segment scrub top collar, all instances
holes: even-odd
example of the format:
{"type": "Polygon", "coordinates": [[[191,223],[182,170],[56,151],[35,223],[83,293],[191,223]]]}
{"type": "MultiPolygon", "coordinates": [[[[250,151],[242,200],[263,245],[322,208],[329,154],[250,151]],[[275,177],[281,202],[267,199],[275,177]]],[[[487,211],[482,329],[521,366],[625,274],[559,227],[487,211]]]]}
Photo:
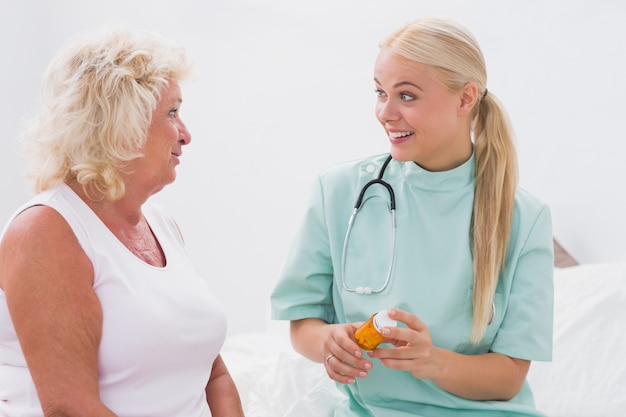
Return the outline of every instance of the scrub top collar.
{"type": "Polygon", "coordinates": [[[447,171],[432,172],[424,169],[413,162],[403,162],[401,169],[405,179],[411,185],[425,190],[444,191],[453,191],[465,187],[474,181],[475,177],[475,155],[473,151],[469,159],[459,166],[447,171]]]}

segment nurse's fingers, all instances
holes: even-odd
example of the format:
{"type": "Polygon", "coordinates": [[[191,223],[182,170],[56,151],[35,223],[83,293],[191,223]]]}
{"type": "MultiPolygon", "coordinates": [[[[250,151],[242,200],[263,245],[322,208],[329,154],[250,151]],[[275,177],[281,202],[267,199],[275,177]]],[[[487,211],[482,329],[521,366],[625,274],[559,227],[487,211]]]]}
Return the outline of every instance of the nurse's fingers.
{"type": "Polygon", "coordinates": [[[326,354],[325,359],[331,354],[338,356],[343,361],[358,367],[356,361],[363,356],[361,350],[354,340],[354,333],[356,328],[354,324],[346,323],[348,324],[330,324],[329,331],[323,345],[323,350],[326,354]]]}
{"type": "Polygon", "coordinates": [[[384,345],[366,353],[371,358],[384,359],[384,358],[407,359],[426,356],[432,347],[432,339],[427,329],[420,331],[412,330],[414,329],[396,327],[398,328],[388,328],[388,333],[384,335],[389,339],[403,342],[401,343],[395,343],[395,347],[387,347],[384,345]]]}
{"type": "Polygon", "coordinates": [[[324,365],[330,378],[338,382],[346,384],[354,383],[354,378],[365,378],[372,365],[368,359],[364,359],[360,348],[356,344],[353,339],[353,335],[356,327],[352,324],[345,324],[341,325],[330,325],[333,326],[324,344],[324,350],[325,354],[324,365]]]}
{"type": "Polygon", "coordinates": [[[404,327],[386,327],[382,329],[382,333],[386,340],[397,347],[404,347],[404,349],[391,351],[384,348],[375,349],[374,352],[369,351],[367,356],[378,358],[385,357],[381,355],[391,354],[392,357],[398,355],[411,355],[408,350],[417,348],[420,349],[428,348],[432,345],[432,341],[428,326],[413,314],[399,309],[389,309],[389,316],[394,319],[407,325],[404,327]]]}
{"type": "MultiPolygon", "coordinates": [[[[325,368],[330,378],[337,382],[345,384],[352,384],[355,382],[355,378],[363,378],[367,377],[367,370],[357,368],[340,360],[338,356],[331,354],[325,358],[325,368]]],[[[368,364],[370,365],[365,368],[371,368],[371,363],[368,364]]]]}
{"type": "Polygon", "coordinates": [[[418,331],[428,330],[426,324],[419,319],[416,315],[400,309],[392,308],[388,310],[390,318],[394,319],[406,324],[408,328],[418,331]]]}

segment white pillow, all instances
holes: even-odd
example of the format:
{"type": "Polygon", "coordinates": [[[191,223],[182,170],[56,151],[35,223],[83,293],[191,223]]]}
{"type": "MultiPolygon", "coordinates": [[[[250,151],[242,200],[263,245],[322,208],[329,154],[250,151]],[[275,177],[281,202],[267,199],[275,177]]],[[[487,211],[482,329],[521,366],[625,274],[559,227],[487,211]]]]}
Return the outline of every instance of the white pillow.
{"type": "Polygon", "coordinates": [[[533,362],[528,377],[538,408],[552,417],[623,417],[626,413],[626,263],[612,264],[586,264],[565,268],[555,268],[555,301],[553,362],[533,362]]]}

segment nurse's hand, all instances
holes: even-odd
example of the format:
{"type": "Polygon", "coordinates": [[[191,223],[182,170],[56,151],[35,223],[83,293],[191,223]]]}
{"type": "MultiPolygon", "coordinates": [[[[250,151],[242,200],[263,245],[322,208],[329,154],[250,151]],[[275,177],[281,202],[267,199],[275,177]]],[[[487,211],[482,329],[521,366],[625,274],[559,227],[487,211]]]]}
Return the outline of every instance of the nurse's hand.
{"type": "Polygon", "coordinates": [[[353,384],[356,378],[365,378],[372,367],[371,361],[363,358],[362,350],[355,342],[354,332],[360,327],[362,323],[342,324],[329,325],[329,329],[328,336],[324,342],[323,347],[323,352],[326,352],[324,363],[327,373],[331,379],[337,382],[347,384],[353,384]]]}
{"type": "Polygon", "coordinates": [[[372,367],[372,362],[363,357],[362,350],[354,340],[354,333],[361,323],[335,324],[328,324],[318,319],[309,318],[291,322],[291,337],[294,348],[305,357],[317,362],[322,362],[328,375],[332,380],[344,384],[351,384],[355,382],[355,378],[364,378],[372,367]]]}
{"type": "Polygon", "coordinates": [[[460,397],[475,400],[509,400],[518,394],[524,383],[531,361],[507,356],[496,352],[488,352],[480,354],[464,354],[434,346],[427,326],[413,314],[397,309],[389,309],[390,317],[404,323],[408,327],[387,327],[382,330],[388,341],[396,347],[382,347],[366,352],[370,357],[379,359],[385,367],[409,372],[416,378],[430,380],[441,388],[460,397]]]}
{"type": "Polygon", "coordinates": [[[424,379],[432,379],[440,372],[440,367],[437,354],[438,350],[432,343],[432,339],[426,324],[413,314],[399,309],[389,309],[390,317],[403,323],[408,327],[388,327],[383,329],[383,335],[387,337],[386,342],[393,344],[394,348],[381,347],[367,352],[368,356],[379,359],[383,365],[395,369],[409,371],[417,378],[424,379]]]}

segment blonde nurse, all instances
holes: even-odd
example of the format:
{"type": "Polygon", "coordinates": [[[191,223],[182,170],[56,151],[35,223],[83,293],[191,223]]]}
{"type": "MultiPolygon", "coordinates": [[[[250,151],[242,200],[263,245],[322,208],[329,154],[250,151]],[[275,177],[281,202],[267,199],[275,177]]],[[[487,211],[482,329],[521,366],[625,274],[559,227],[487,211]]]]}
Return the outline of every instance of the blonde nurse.
{"type": "Polygon", "coordinates": [[[486,68],[481,50],[471,33],[455,22],[428,18],[408,23],[382,41],[375,65],[376,115],[390,143],[390,153],[348,162],[322,172],[313,187],[309,206],[271,298],[273,319],[290,320],[293,347],[304,356],[323,365],[327,373],[347,395],[345,406],[335,407],[335,417],[374,416],[396,417],[431,416],[544,416],[535,406],[526,376],[532,360],[551,360],[553,287],[553,253],[550,208],[518,186],[516,155],[510,126],[498,100],[487,88],[486,68]],[[357,327],[374,313],[386,309],[399,326],[384,328],[386,343],[371,351],[360,350],[353,337],[357,327]]]}

